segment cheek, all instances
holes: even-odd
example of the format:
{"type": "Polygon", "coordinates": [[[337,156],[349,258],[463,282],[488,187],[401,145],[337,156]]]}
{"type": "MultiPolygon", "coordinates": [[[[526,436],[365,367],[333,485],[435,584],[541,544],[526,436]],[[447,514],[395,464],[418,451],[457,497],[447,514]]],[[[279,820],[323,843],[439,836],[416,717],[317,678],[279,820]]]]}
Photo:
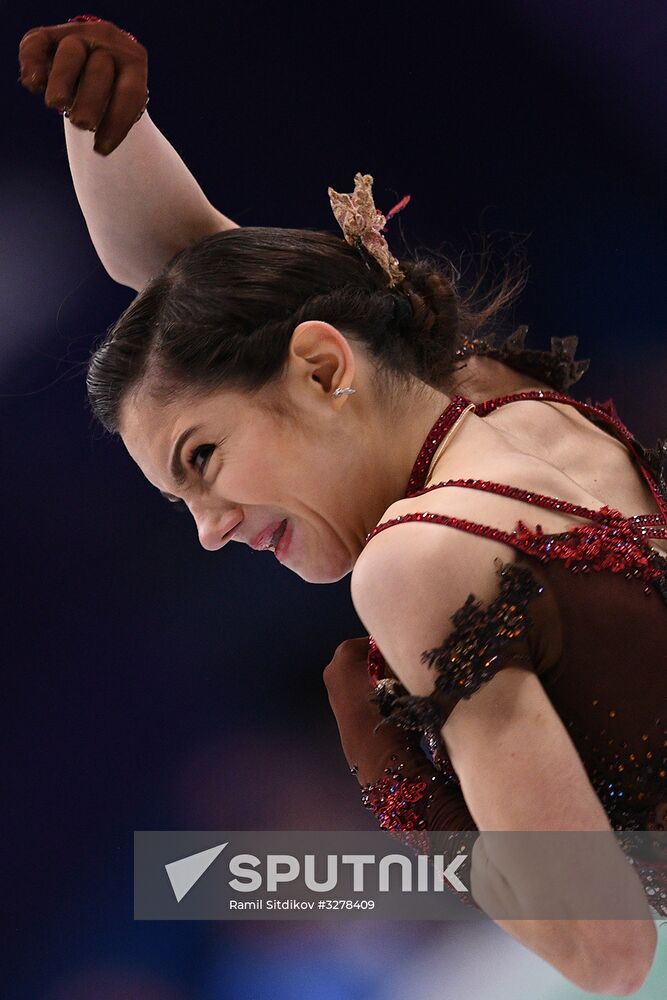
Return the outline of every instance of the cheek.
{"type": "Polygon", "coordinates": [[[225,471],[224,446],[222,452],[222,465],[221,488],[234,494],[233,499],[250,504],[278,505],[301,498],[306,502],[319,498],[325,486],[330,468],[322,444],[304,437],[302,430],[287,425],[277,427],[268,420],[258,427],[255,421],[253,429],[230,455],[229,466],[225,471]]]}
{"type": "Polygon", "coordinates": [[[222,458],[222,470],[221,483],[225,484],[224,488],[235,494],[236,499],[247,498],[246,502],[259,504],[275,502],[289,490],[289,484],[295,482],[294,472],[294,457],[285,448],[284,443],[271,440],[267,436],[266,440],[258,440],[246,441],[239,456],[235,453],[226,474],[224,452],[222,458]]]}

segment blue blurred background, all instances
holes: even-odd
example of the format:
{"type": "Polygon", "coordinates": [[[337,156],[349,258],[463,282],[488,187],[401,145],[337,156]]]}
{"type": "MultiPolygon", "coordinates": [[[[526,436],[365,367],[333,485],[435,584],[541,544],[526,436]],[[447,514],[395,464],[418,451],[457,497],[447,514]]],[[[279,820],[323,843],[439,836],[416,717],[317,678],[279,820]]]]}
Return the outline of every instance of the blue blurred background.
{"type": "MultiPolygon", "coordinates": [[[[5,579],[3,758],[6,874],[3,994],[19,1000],[203,1000],[310,997],[314,1000],[489,997],[517,1000],[585,996],[491,924],[249,922],[141,923],[132,918],[132,832],[139,829],[374,829],[342,756],[321,673],[341,640],[364,633],[350,602],[348,580],[329,586],[307,585],[268,554],[230,545],[214,555],[199,548],[191,519],[173,514],[114,440],[103,437],[87,412],[82,369],[91,347],[135,295],[111,280],[98,262],[71,186],[61,117],[16,84],[18,41],[31,26],[62,23],[81,10],[31,2],[2,10],[2,100],[0,393],[5,579]]],[[[576,334],[592,368],[573,392],[581,398],[614,399],[621,417],[647,445],[667,430],[666,214],[667,206],[667,9],[663,1],[467,0],[390,7],[385,4],[106,3],[93,12],[136,34],[150,52],[150,116],[179,151],[215,206],[240,224],[338,229],[329,207],[327,186],[351,192],[355,171],[373,173],[375,201],[385,212],[407,192],[412,202],[389,226],[392,249],[433,247],[452,257],[480,251],[482,232],[502,252],[519,243],[531,266],[529,282],[507,325],[529,324],[529,346],[548,346],[549,337],[576,334]]],[[[658,1000],[667,984],[664,947],[642,993],[658,1000]]]]}

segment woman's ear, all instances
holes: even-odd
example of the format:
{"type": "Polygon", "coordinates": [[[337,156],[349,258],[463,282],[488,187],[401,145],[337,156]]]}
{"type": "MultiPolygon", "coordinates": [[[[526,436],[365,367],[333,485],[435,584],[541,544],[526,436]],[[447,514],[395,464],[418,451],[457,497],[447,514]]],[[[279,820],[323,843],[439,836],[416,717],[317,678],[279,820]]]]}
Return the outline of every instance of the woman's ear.
{"type": "Polygon", "coordinates": [[[356,370],[355,357],[347,338],[335,327],[323,321],[309,320],[298,325],[292,335],[289,348],[290,364],[294,366],[294,373],[300,384],[309,384],[309,390],[315,384],[321,387],[318,391],[328,395],[337,388],[351,386],[356,370]]]}

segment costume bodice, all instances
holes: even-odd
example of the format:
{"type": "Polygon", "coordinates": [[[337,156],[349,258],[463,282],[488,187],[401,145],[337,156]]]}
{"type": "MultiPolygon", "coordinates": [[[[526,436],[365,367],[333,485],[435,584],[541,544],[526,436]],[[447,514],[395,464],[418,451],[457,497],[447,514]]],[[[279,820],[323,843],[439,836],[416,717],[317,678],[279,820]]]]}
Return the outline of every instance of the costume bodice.
{"type": "Polygon", "coordinates": [[[573,406],[624,442],[649,487],[659,512],[628,516],[606,505],[596,510],[507,484],[477,480],[450,480],[423,487],[437,446],[471,403],[465,396],[455,395],[431,429],[414,464],[404,497],[423,498],[433,490],[456,486],[513,497],[539,507],[559,510],[587,521],[560,533],[544,533],[538,525],[534,531],[518,520],[514,531],[504,531],[470,520],[424,510],[425,500],[415,504],[416,511],[379,523],[367,537],[366,544],[378,533],[411,521],[438,523],[505,543],[515,555],[499,569],[500,586],[496,599],[483,608],[472,593],[451,619],[454,626],[441,646],[424,652],[422,659],[436,670],[435,691],[428,697],[411,696],[392,674],[372,636],[369,645],[369,678],[382,714],[404,728],[423,732],[435,763],[454,785],[458,783],[439,736],[441,727],[459,698],[469,698],[504,665],[521,665],[537,673],[557,713],[566,726],[614,830],[665,829],[663,805],[667,802],[667,558],[649,543],[651,539],[667,539],[667,496],[646,460],[647,452],[620,420],[611,401],[601,405],[581,402],[557,391],[530,390],[475,404],[475,414],[482,417],[516,400],[552,401],[573,406]]]}

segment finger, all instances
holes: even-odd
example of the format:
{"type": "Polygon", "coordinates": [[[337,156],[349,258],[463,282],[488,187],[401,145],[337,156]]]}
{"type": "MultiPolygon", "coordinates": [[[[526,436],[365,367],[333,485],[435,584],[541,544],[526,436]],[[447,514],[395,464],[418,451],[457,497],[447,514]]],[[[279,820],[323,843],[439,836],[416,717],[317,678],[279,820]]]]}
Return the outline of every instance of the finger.
{"type": "Polygon", "coordinates": [[[369,635],[357,638],[344,640],[337,648],[336,653],[340,652],[344,653],[359,654],[368,653],[369,635]]]}
{"type": "Polygon", "coordinates": [[[79,23],[68,23],[63,25],[41,26],[31,29],[25,33],[19,44],[19,62],[21,70],[21,80],[22,84],[33,91],[45,88],[47,81],[52,57],[60,41],[70,35],[81,35],[90,25],[79,23]]]}
{"type": "Polygon", "coordinates": [[[147,67],[144,61],[138,58],[125,64],[119,71],[110,100],[103,118],[97,129],[94,150],[108,156],[125,138],[145,106],[147,94],[147,67]]]}
{"type": "Polygon", "coordinates": [[[367,664],[369,649],[369,636],[357,639],[346,640],[337,647],[331,660],[325,669],[325,680],[327,675],[344,673],[349,670],[357,672],[367,664]]]}
{"type": "Polygon", "coordinates": [[[68,115],[70,122],[79,128],[92,131],[96,130],[106,111],[112,92],[116,71],[116,66],[113,58],[109,52],[100,48],[92,51],[87,60],[79,80],[75,98],[68,115]]]}
{"type": "Polygon", "coordinates": [[[48,107],[61,109],[71,106],[76,93],[77,83],[88,56],[88,48],[82,38],[73,35],[64,37],[59,43],[54,56],[45,93],[45,103],[48,107]]]}
{"type": "Polygon", "coordinates": [[[24,35],[19,45],[19,61],[22,85],[33,92],[43,89],[46,85],[49,74],[50,63],[57,44],[57,39],[50,28],[40,28],[33,29],[24,35]]]}
{"type": "Polygon", "coordinates": [[[326,670],[323,677],[330,705],[335,714],[356,706],[364,706],[364,712],[367,708],[376,715],[379,711],[375,705],[371,705],[370,701],[374,688],[370,681],[365,661],[360,661],[353,665],[332,663],[326,670]]]}
{"type": "Polygon", "coordinates": [[[378,780],[393,758],[405,760],[413,757],[423,763],[426,759],[419,745],[422,734],[407,731],[390,722],[377,728],[383,718],[377,706],[370,701],[370,689],[367,683],[364,691],[342,691],[339,698],[329,698],[339,734],[342,750],[350,768],[354,768],[361,783],[378,780]]]}

